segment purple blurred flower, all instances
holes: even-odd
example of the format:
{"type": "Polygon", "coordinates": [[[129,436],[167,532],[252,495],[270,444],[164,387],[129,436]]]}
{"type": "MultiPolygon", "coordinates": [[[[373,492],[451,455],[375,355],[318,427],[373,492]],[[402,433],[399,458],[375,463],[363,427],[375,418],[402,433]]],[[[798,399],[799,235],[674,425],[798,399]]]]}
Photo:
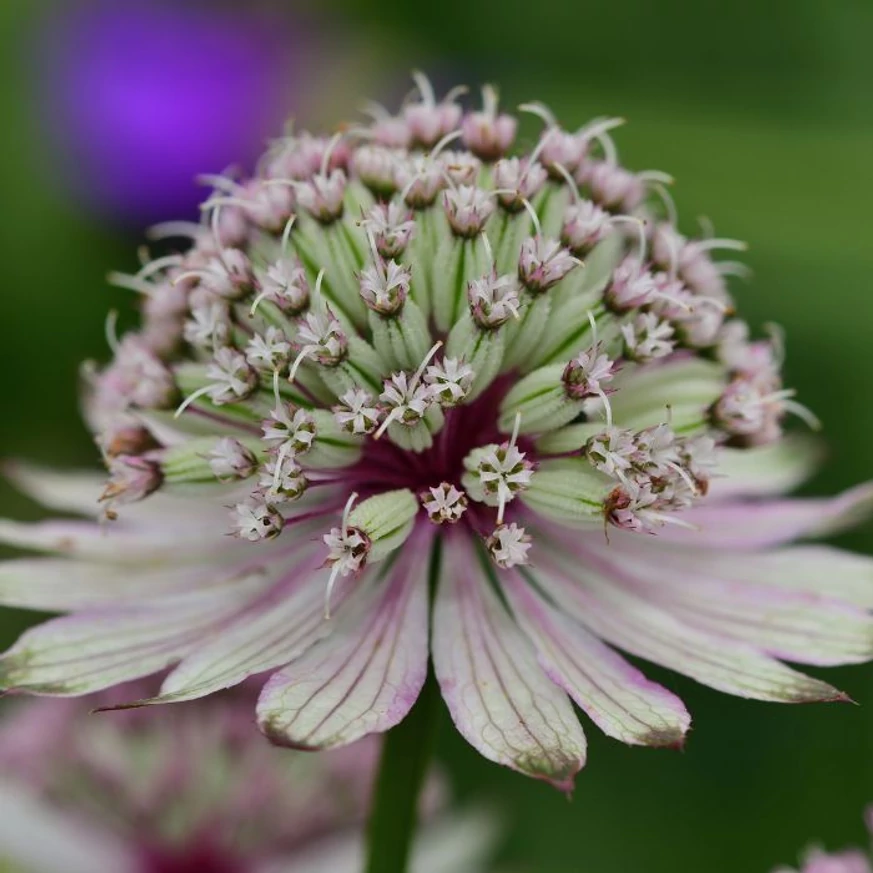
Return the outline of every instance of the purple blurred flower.
{"type": "Polygon", "coordinates": [[[203,194],[194,181],[196,174],[221,171],[232,162],[252,160],[289,111],[298,109],[302,98],[301,82],[308,36],[301,33],[299,22],[243,9],[216,9],[214,4],[174,3],[151,0],[118,3],[111,0],[85,0],[55,18],[44,36],[41,57],[45,110],[50,138],[76,197],[105,216],[139,226],[169,215],[192,215],[203,194]]]}

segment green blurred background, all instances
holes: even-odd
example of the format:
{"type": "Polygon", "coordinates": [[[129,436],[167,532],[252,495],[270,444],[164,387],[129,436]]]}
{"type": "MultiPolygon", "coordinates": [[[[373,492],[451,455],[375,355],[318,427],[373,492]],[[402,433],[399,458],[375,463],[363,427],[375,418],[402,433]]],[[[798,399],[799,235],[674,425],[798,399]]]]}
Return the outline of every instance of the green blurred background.
{"type": "MultiPolygon", "coordinates": [[[[832,491],[873,476],[869,434],[873,429],[871,330],[873,326],[873,86],[873,4],[866,0],[736,0],[726,4],[693,0],[536,0],[444,0],[432,4],[393,0],[325,0],[317,4],[285,4],[284,10],[307,20],[308,62],[286,84],[307,117],[348,118],[361,95],[402,96],[411,66],[434,72],[440,81],[498,82],[507,103],[541,99],[571,128],[598,114],[619,114],[631,121],[617,136],[622,157],[631,167],[666,169],[678,179],[674,191],[686,232],[703,213],[714,221],[719,234],[749,240],[753,281],[735,286],[741,307],[755,324],[777,320],[788,332],[787,380],[823,419],[831,455],[811,491],[832,491]]],[[[861,811],[873,798],[873,666],[828,674],[861,704],[796,708],[732,700],[683,680],[649,671],[685,697],[696,719],[685,753],[627,749],[590,731],[590,758],[572,801],[479,759],[445,724],[440,750],[463,796],[483,799],[505,812],[508,825],[501,859],[508,870],[536,873],[764,873],[816,838],[834,847],[865,840],[861,811]]],[[[94,450],[78,422],[75,393],[79,360],[104,356],[103,321],[107,308],[129,308],[128,293],[106,287],[107,269],[133,267],[137,235],[93,209],[63,178],[64,136],[46,124],[45,48],[37,36],[59,14],[60,4],[7,0],[0,5],[0,274],[2,281],[0,365],[3,393],[0,456],[24,456],[56,464],[93,464],[94,450]]],[[[0,512],[35,518],[36,509],[2,485],[0,512]]],[[[0,620],[0,643],[7,644],[32,616],[8,612],[0,620]]],[[[843,539],[843,544],[873,553],[869,526],[843,539]]]]}

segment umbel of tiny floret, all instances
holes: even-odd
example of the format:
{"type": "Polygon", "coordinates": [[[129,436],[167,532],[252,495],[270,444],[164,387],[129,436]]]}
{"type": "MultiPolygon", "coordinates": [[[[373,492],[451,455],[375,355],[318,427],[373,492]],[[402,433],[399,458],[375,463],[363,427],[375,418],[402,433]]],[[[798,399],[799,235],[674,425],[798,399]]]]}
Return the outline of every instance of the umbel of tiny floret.
{"type": "MultiPolygon", "coordinates": [[[[491,759],[567,788],[584,759],[584,739],[567,694],[607,732],[631,744],[679,745],[690,723],[682,703],[622,659],[609,644],[679,670],[725,691],[768,700],[839,699],[839,691],[786,668],[775,657],[823,664],[863,660],[871,655],[869,566],[861,559],[835,552],[827,562],[828,592],[816,572],[825,552],[776,548],[791,539],[847,525],[871,499],[869,487],[823,503],[762,501],[803,479],[814,453],[806,439],[782,436],[787,412],[816,424],[781,381],[781,337],[753,341],[727,285],[743,266],[714,255],[743,248],[734,240],[680,233],[664,173],[622,167],[611,133],[621,120],[602,117],[568,131],[539,103],[520,107],[533,138],[516,142],[520,124],[485,87],[481,109],[462,109],[459,89],[439,99],[424,76],[415,75],[416,90],[397,115],[373,108],[373,121],[324,137],[293,131],[272,143],[251,177],[211,176],[201,224],[168,223],[150,231],[156,247],[136,273],[111,278],[143,295],[141,329],[112,339],[114,360],[87,373],[86,412],[110,472],[101,500],[106,529],[5,527],[5,540],[84,558],[83,588],[51,582],[69,560],[30,567],[28,593],[17,583],[21,562],[8,571],[7,601],[81,613],[29,632],[0,662],[7,686],[59,694],[81,693],[176,663],[159,700],[194,698],[279,666],[258,704],[262,728],[278,742],[315,749],[337,745],[396,724],[412,706],[427,673],[429,650],[444,697],[461,732],[491,759]],[[115,595],[106,585],[106,563],[127,568],[115,595]],[[141,629],[136,657],[126,643],[125,621],[141,629]],[[83,647],[70,656],[64,622],[83,647]]],[[[23,473],[18,477],[53,505],[93,511],[72,485],[23,473]]]]}

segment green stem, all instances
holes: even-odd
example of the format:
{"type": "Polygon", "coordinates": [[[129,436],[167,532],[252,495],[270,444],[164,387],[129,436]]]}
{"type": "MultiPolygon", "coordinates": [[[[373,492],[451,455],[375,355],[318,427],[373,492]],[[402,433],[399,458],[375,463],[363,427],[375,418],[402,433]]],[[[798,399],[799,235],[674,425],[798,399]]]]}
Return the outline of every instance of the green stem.
{"type": "Polygon", "coordinates": [[[433,675],[429,674],[418,700],[405,720],[385,735],[368,828],[366,873],[407,873],[409,857],[417,822],[418,802],[432,753],[437,717],[437,704],[440,696],[437,683],[433,675]]]}

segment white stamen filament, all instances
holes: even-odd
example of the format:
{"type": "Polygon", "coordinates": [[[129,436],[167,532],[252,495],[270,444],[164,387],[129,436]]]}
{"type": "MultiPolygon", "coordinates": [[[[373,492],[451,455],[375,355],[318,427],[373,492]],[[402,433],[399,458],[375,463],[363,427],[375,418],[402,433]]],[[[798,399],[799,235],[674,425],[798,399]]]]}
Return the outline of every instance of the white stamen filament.
{"type": "Polygon", "coordinates": [[[148,278],[155,273],[168,267],[176,266],[183,262],[183,256],[176,254],[170,254],[150,261],[141,268],[136,275],[136,278],[144,279],[148,278]]]}
{"type": "Polygon", "coordinates": [[[313,301],[320,300],[322,285],[325,273],[325,268],[321,268],[317,275],[312,297],[313,301]]]}
{"type": "Polygon", "coordinates": [[[611,428],[613,425],[613,416],[610,402],[606,393],[603,389],[598,389],[595,393],[600,399],[604,406],[606,414],[606,421],[607,427],[611,428]]]}
{"type": "Polygon", "coordinates": [[[422,100],[422,102],[429,106],[436,106],[436,101],[435,94],[432,86],[426,75],[421,70],[416,70],[412,72],[412,78],[422,100]]]}
{"type": "Polygon", "coordinates": [[[154,293],[154,287],[151,283],[135,276],[114,271],[107,274],[106,279],[109,284],[113,286],[130,290],[148,297],[154,293]]]}
{"type": "Polygon", "coordinates": [[[409,384],[409,391],[412,392],[416,388],[420,381],[426,368],[436,353],[443,345],[443,341],[437,341],[429,350],[413,377],[409,384]]]}
{"type": "Polygon", "coordinates": [[[391,423],[399,418],[402,414],[402,407],[398,406],[391,410],[373,436],[374,440],[379,440],[383,435],[391,423]]]}
{"type": "Polygon", "coordinates": [[[212,387],[211,385],[206,385],[195,391],[183,400],[174,413],[173,418],[177,420],[187,408],[198,399],[208,393],[212,387]]]}
{"type": "Polygon", "coordinates": [[[200,206],[201,210],[207,211],[209,209],[221,206],[236,206],[242,208],[248,208],[251,204],[243,198],[236,196],[229,195],[225,196],[215,196],[210,198],[200,206]]]}
{"type": "Polygon", "coordinates": [[[711,238],[698,242],[699,248],[704,251],[708,251],[716,249],[739,251],[746,251],[749,247],[744,241],[726,238],[711,238]]]}
{"type": "Polygon", "coordinates": [[[656,183],[651,186],[661,200],[664,206],[668,221],[675,227],[678,223],[678,213],[672,196],[666,186],[660,183],[656,183]]]}
{"type": "Polygon", "coordinates": [[[279,369],[277,368],[273,370],[272,383],[274,397],[277,409],[281,408],[281,401],[279,389],[279,369]]]}
{"type": "Polygon", "coordinates": [[[723,276],[734,276],[746,280],[752,277],[753,271],[747,264],[737,261],[719,261],[715,263],[718,273],[723,276]]]}
{"type": "Polygon", "coordinates": [[[288,377],[288,381],[291,383],[295,382],[297,372],[299,367],[306,358],[314,354],[320,350],[320,346],[315,344],[310,344],[303,347],[291,366],[288,377]]]}
{"type": "MultiPolygon", "coordinates": [[[[447,134],[439,140],[430,152],[429,157],[433,160],[435,160],[448,144],[458,139],[462,136],[462,132],[459,130],[447,134]]],[[[451,181],[450,176],[449,179],[451,181]]]]}
{"type": "MultiPolygon", "coordinates": [[[[529,102],[518,105],[519,111],[534,115],[540,118],[548,128],[553,129],[557,128],[557,121],[554,115],[548,107],[539,102],[529,102]]],[[[545,135],[551,135],[550,132],[545,135]]]]}
{"type": "Polygon", "coordinates": [[[343,132],[337,132],[331,139],[325,149],[322,159],[320,169],[320,175],[326,178],[327,176],[331,158],[336,147],[344,135],[343,132]]]}
{"type": "Polygon", "coordinates": [[[637,273],[639,274],[643,270],[646,260],[647,242],[645,230],[645,226],[646,222],[642,219],[635,216],[616,215],[609,219],[609,224],[626,223],[634,224],[637,227],[639,236],[638,264],[637,273]]]}
{"type": "Polygon", "coordinates": [[[537,237],[541,237],[542,233],[541,224],[535,209],[527,198],[521,198],[522,204],[530,216],[537,237]]]}
{"type": "Polygon", "coordinates": [[[600,144],[605,162],[615,166],[618,162],[618,153],[612,137],[608,135],[608,131],[626,124],[626,119],[619,117],[610,117],[612,118],[597,119],[582,127],[576,134],[595,140],[600,144]]]}
{"type": "Polygon", "coordinates": [[[821,430],[822,426],[822,422],[809,408],[798,402],[793,400],[784,400],[783,405],[786,410],[791,412],[805,423],[811,429],[815,431],[821,430]]]}
{"type": "Polygon", "coordinates": [[[420,169],[417,173],[412,176],[407,184],[402,190],[400,194],[401,199],[405,202],[407,197],[415,184],[422,178],[423,178],[424,170],[420,169]]]}
{"type": "Polygon", "coordinates": [[[480,234],[486,254],[487,260],[490,264],[494,265],[495,261],[491,244],[487,233],[483,230],[480,234]]]}
{"type": "Polygon", "coordinates": [[[196,182],[201,185],[221,190],[227,193],[232,193],[240,189],[239,184],[228,177],[216,174],[199,174],[196,178],[196,182]]]}
{"type": "Polygon", "coordinates": [[[671,469],[679,475],[694,494],[698,494],[699,490],[697,485],[686,470],[682,467],[674,462],[667,462],[666,466],[671,469]]]}
{"type": "Polygon", "coordinates": [[[290,448],[290,442],[285,442],[280,446],[275,463],[274,474],[272,485],[272,491],[277,494],[278,492],[282,471],[282,466],[286,456],[290,448]]]}
{"type": "MultiPolygon", "coordinates": [[[[502,477],[498,481],[498,502],[497,525],[501,525],[503,521],[506,503],[508,502],[507,498],[512,496],[511,490],[502,477]]],[[[520,428],[521,420],[521,412],[516,412],[512,433],[507,449],[508,452],[515,448],[520,428]]]]}
{"type": "Polygon", "coordinates": [[[176,237],[189,238],[193,240],[197,239],[203,231],[203,225],[194,222],[180,221],[169,221],[159,223],[152,226],[146,231],[146,237],[151,240],[162,240],[167,238],[176,237]]]}
{"type": "Polygon", "coordinates": [[[700,526],[687,521],[670,514],[664,513],[650,512],[650,517],[664,524],[670,524],[692,531],[700,531],[700,526]]]}
{"type": "Polygon", "coordinates": [[[269,290],[264,290],[255,297],[249,311],[249,316],[252,317],[254,316],[260,304],[269,294],[269,290]]]}
{"type": "Polygon", "coordinates": [[[592,338],[593,340],[592,345],[597,345],[598,339],[598,329],[596,319],[592,310],[590,308],[587,312],[587,318],[592,329],[592,338]]]}
{"type": "MultiPolygon", "coordinates": [[[[333,567],[326,587],[324,615],[325,620],[330,620],[331,614],[331,601],[332,595],[341,567],[340,561],[336,561],[333,567]]],[[[357,492],[352,492],[345,505],[343,512],[341,524],[341,531],[343,536],[347,538],[349,528],[348,521],[352,506],[356,500],[358,496],[357,492]]]]}
{"type": "Polygon", "coordinates": [[[541,137],[528,159],[519,178],[519,183],[523,182],[526,178],[530,170],[538,161],[539,156],[547,144],[552,135],[557,128],[551,126],[541,137]]]}
{"type": "Polygon", "coordinates": [[[778,369],[782,368],[786,358],[785,332],[781,325],[771,322],[764,324],[764,329],[770,338],[773,350],[775,364],[778,369]]]}
{"type": "Polygon", "coordinates": [[[556,162],[551,166],[559,173],[560,173],[567,183],[569,187],[574,204],[578,206],[582,200],[576,181],[563,164],[556,162]]]}
{"type": "Polygon", "coordinates": [[[467,85],[458,85],[449,90],[444,97],[442,103],[452,103],[460,97],[468,93],[469,89],[467,85]]]}
{"type": "MultiPolygon", "coordinates": [[[[303,347],[293,363],[288,376],[288,381],[292,383],[295,381],[297,371],[304,359],[320,350],[320,346],[316,344],[310,344],[303,347]]],[[[325,269],[321,268],[317,276],[312,296],[312,301],[314,304],[316,300],[320,300],[321,290],[325,269]]]]}
{"type": "Polygon", "coordinates": [[[108,345],[113,354],[117,354],[120,345],[117,333],[118,311],[113,309],[108,312],[105,320],[104,329],[105,337],[108,345]]]}
{"type": "Polygon", "coordinates": [[[288,247],[290,238],[290,234],[296,220],[296,215],[292,214],[288,219],[283,230],[282,237],[281,235],[280,249],[283,255],[287,254],[288,247]]]}
{"type": "Polygon", "coordinates": [[[670,174],[657,170],[645,170],[637,174],[637,178],[644,182],[653,183],[658,183],[666,185],[670,185],[674,183],[674,179],[670,174]]]}
{"type": "Polygon", "coordinates": [[[207,270],[198,268],[185,271],[175,277],[172,281],[172,285],[175,286],[189,279],[199,279],[209,275],[207,270]]]}
{"type": "Polygon", "coordinates": [[[367,116],[376,122],[391,120],[391,114],[383,105],[373,100],[366,100],[361,103],[358,108],[361,113],[367,116]]]}
{"type": "Polygon", "coordinates": [[[229,275],[231,272],[224,258],[224,248],[221,241],[220,234],[220,213],[223,205],[219,203],[213,209],[211,217],[211,230],[215,244],[218,258],[229,275]]]}

